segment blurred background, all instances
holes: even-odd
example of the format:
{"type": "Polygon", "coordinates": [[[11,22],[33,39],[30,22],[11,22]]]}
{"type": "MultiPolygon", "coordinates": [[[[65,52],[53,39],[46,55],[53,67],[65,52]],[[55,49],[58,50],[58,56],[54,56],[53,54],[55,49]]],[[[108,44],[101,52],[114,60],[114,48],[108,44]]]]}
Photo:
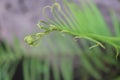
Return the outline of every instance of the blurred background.
{"type": "MultiPolygon", "coordinates": [[[[62,80],[61,78],[64,78],[64,80],[68,80],[72,80],[71,76],[72,75],[76,76],[73,80],[100,80],[98,75],[97,72],[101,74],[102,77],[105,77],[106,80],[110,80],[112,76],[116,80],[120,80],[120,78],[117,74],[120,74],[120,68],[117,68],[120,66],[115,59],[116,58],[112,56],[116,54],[111,54],[113,50],[113,53],[116,52],[111,48],[107,51],[106,49],[106,51],[109,55],[109,51],[112,51],[110,52],[111,56],[102,54],[98,55],[97,53],[92,55],[88,54],[85,52],[87,54],[84,54],[80,55],[80,62],[78,56],[72,57],[76,59],[71,59],[71,56],[68,56],[68,54],[57,56],[50,53],[79,53],[80,48],[84,51],[84,49],[80,47],[75,47],[77,45],[70,39],[74,39],[72,38],[67,36],[64,40],[63,37],[57,37],[57,33],[50,33],[56,36],[48,36],[48,38],[44,38],[42,42],[42,47],[35,48],[37,47],[32,48],[27,45],[27,47],[25,50],[21,50],[21,46],[20,48],[18,44],[19,43],[23,45],[26,45],[24,41],[24,37],[31,34],[42,31],[35,25],[41,20],[45,20],[45,18],[43,15],[43,7],[47,6],[48,5],[52,5],[53,1],[51,0],[0,0],[0,80],[45,80],[49,80],[48,75],[52,76],[52,78],[50,78],[50,80],[54,80],[53,78],[55,75],[55,80],[62,80]],[[71,68],[71,64],[72,60],[73,60],[74,73],[72,73],[71,68]],[[4,40],[7,40],[9,44],[13,45],[15,46],[9,46],[5,43],[4,45],[4,40]],[[110,69],[110,71],[102,72],[106,70],[101,64],[103,64],[105,67],[110,69]],[[19,41],[18,43],[16,42],[14,41],[14,37],[17,37],[19,41]],[[41,79],[39,77],[41,74],[42,78],[44,74],[45,79],[41,78],[41,79]],[[80,73],[84,73],[79,76],[79,70],[80,68],[80,73]],[[100,69],[102,68],[102,71],[98,70],[98,66],[100,69]],[[100,62],[98,58],[95,57],[100,57],[100,62]],[[95,65],[94,67],[94,62],[97,66],[97,67],[95,65]],[[119,77],[118,79],[116,78],[116,74],[118,78],[119,77]],[[59,40],[61,40],[60,44],[59,40]],[[88,65],[92,65],[92,67],[90,66],[88,65]],[[60,78],[58,77],[59,74],[60,78]],[[50,40],[47,39],[50,38],[50,40]],[[107,58],[105,57],[108,56],[107,58]],[[50,65],[53,64],[52,66],[50,65]],[[83,65],[82,67],[80,66],[83,65]],[[93,77],[90,76],[92,75],[93,77]]],[[[112,28],[113,29],[109,10],[114,10],[119,19],[120,17],[120,0],[94,0],[98,7],[102,13],[112,32],[112,28]]],[[[55,1],[61,2],[61,0],[57,0],[55,1]]],[[[75,0],[76,3],[79,0],[75,0]]],[[[102,52],[105,52],[103,49],[102,52]]],[[[86,51],[89,47],[87,47],[86,51]]],[[[94,49],[93,52],[95,52],[94,49]]],[[[88,52],[89,54],[89,49],[88,52]]]]}

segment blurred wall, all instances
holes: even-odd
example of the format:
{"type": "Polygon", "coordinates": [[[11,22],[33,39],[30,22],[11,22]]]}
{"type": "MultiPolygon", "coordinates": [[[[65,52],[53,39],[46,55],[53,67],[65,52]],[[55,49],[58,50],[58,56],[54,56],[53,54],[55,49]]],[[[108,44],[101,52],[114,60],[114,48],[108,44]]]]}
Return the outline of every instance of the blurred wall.
{"type": "Polygon", "coordinates": [[[24,36],[33,32],[34,31],[36,31],[38,29],[36,25],[37,23],[40,19],[44,19],[42,13],[42,8],[47,5],[50,4],[51,4],[51,0],[0,0],[0,36],[1,38],[5,38],[9,40],[12,40],[12,38],[15,34],[16,35],[22,40],[23,40],[24,36]]]}
{"type": "MultiPolygon", "coordinates": [[[[37,31],[39,31],[36,25],[39,20],[44,19],[42,12],[42,8],[47,5],[52,3],[52,0],[0,0],[0,38],[5,38],[9,40],[9,41],[12,40],[12,36],[15,35],[16,35],[21,39],[19,40],[23,41],[24,36],[34,32],[37,31]]],[[[108,9],[114,9],[118,14],[119,16],[120,12],[120,1],[118,0],[94,0],[97,4],[98,6],[104,14],[106,19],[109,23],[110,17],[108,15],[108,9]]]]}

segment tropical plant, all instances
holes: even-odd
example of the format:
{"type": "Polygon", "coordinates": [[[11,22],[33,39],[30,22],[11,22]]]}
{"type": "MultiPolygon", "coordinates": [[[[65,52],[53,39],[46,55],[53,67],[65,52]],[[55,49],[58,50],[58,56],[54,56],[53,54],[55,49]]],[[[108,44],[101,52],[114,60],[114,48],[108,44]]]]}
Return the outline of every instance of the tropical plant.
{"type": "MultiPolygon", "coordinates": [[[[2,45],[0,48],[0,80],[12,80],[15,74],[16,65],[18,64],[21,59],[22,59],[23,75],[24,80],[81,80],[118,80],[120,79],[119,74],[120,67],[119,63],[120,39],[120,33],[119,18],[118,20],[115,14],[111,9],[111,17],[114,27],[113,34],[110,30],[110,28],[105,21],[100,11],[97,7],[92,0],[86,2],[83,0],[77,0],[81,2],[77,3],[72,0],[70,1],[61,0],[62,4],[55,2],[50,6],[48,6],[44,7],[43,12],[45,16],[46,20],[44,22],[43,20],[38,23],[38,27],[44,31],[39,33],[38,33],[27,36],[24,40],[31,46],[35,46],[39,44],[40,42],[40,46],[30,48],[31,50],[27,51],[28,49],[25,51],[15,43],[16,45],[11,50],[6,43],[6,47],[4,50],[2,45]],[[51,18],[47,17],[46,10],[51,12],[51,18]]],[[[17,80],[22,80],[22,78],[20,79],[18,78],[17,80]]]]}

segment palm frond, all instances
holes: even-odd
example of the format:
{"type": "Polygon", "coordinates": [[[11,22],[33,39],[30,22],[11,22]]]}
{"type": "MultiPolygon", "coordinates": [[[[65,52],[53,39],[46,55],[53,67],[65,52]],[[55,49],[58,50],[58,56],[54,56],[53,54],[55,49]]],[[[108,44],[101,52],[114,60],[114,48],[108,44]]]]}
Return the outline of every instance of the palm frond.
{"type": "MultiPolygon", "coordinates": [[[[69,3],[67,1],[63,1],[63,6],[64,10],[63,11],[59,3],[55,3],[51,6],[48,6],[43,9],[49,8],[51,12],[53,15],[53,19],[49,19],[47,16],[47,22],[45,23],[41,22],[44,24],[47,24],[49,28],[45,29],[46,28],[43,28],[43,24],[42,26],[42,30],[43,29],[47,30],[44,32],[43,33],[47,34],[47,32],[56,31],[54,30],[64,32],[72,35],[78,38],[84,38],[94,42],[102,47],[104,47],[102,43],[106,43],[113,46],[118,52],[120,47],[120,44],[119,39],[120,41],[119,32],[119,28],[118,24],[119,24],[117,19],[112,23],[114,23],[114,27],[116,31],[113,32],[117,32],[117,35],[113,36],[112,35],[110,31],[110,29],[106,23],[102,15],[99,10],[93,2],[89,2],[89,4],[87,5],[83,2],[81,2],[83,8],[81,11],[80,6],[73,2],[69,3]]],[[[40,24],[39,27],[41,26],[40,24]]],[[[44,11],[45,13],[45,10],[44,11]]]]}

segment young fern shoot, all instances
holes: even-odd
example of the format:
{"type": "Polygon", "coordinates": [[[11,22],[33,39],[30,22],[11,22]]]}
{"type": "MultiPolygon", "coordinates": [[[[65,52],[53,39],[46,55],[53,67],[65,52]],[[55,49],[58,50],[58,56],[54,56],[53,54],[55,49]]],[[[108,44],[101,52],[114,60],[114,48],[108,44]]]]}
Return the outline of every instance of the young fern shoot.
{"type": "MultiPolygon", "coordinates": [[[[83,38],[91,41],[97,44],[91,47],[90,48],[90,49],[95,47],[100,46],[103,48],[105,48],[106,47],[102,44],[104,43],[108,45],[110,45],[115,48],[117,52],[116,57],[118,56],[120,49],[120,34],[115,35],[117,36],[112,36],[110,32],[109,27],[105,22],[103,17],[96,5],[92,2],[89,1],[89,4],[83,3],[85,2],[80,2],[82,5],[82,10],[79,6],[79,3],[75,3],[74,1],[70,2],[69,2],[62,0],[62,8],[59,3],[55,2],[54,4],[50,6],[46,6],[43,10],[43,12],[47,20],[45,21],[41,21],[38,25],[39,28],[44,30],[44,32],[42,32],[27,36],[24,40],[29,44],[29,45],[34,46],[38,44],[40,39],[51,32],[56,31],[63,33],[66,33],[71,35],[75,38],[83,38]],[[49,9],[52,14],[52,19],[48,17],[45,13],[46,9],[49,9]],[[47,27],[45,26],[43,25],[47,25],[47,27]],[[62,9],[63,6],[63,11],[62,9]]],[[[117,22],[115,16],[113,22],[114,24],[115,22],[115,31],[113,32],[119,33],[120,31],[120,29],[117,22]],[[118,30],[119,28],[119,32],[118,30]]]]}

